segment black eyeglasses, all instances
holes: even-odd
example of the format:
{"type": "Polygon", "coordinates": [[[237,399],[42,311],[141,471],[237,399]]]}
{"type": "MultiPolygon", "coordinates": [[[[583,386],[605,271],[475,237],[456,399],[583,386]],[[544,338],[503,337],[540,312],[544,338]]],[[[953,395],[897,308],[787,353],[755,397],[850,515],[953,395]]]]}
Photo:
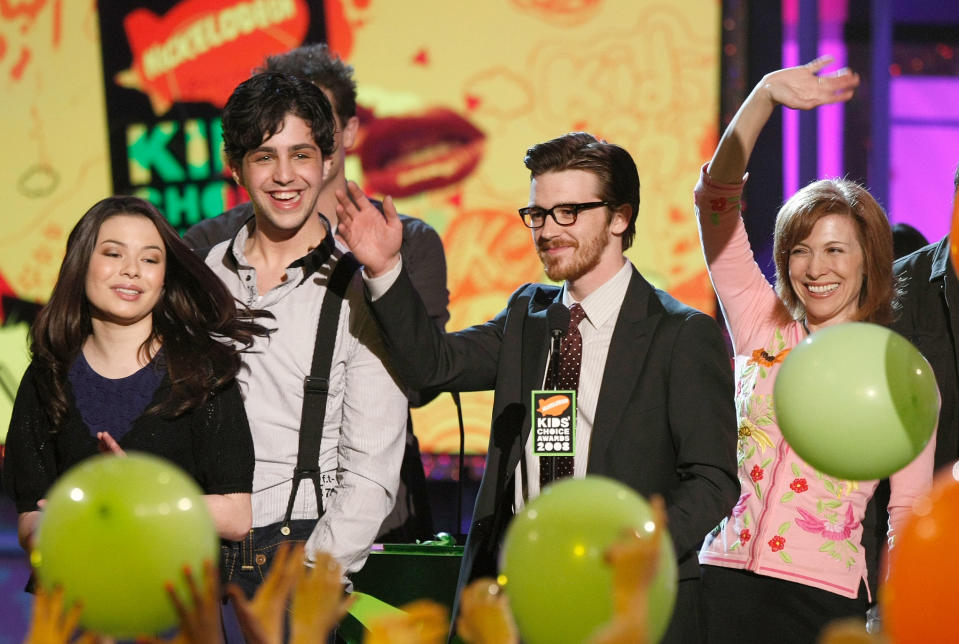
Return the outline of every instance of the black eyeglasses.
{"type": "Polygon", "coordinates": [[[598,201],[597,202],[579,203],[558,204],[549,209],[545,209],[538,206],[521,207],[518,211],[525,225],[533,229],[544,227],[547,216],[551,216],[556,223],[561,226],[570,226],[576,222],[578,215],[581,211],[611,205],[608,201],[598,201]]]}

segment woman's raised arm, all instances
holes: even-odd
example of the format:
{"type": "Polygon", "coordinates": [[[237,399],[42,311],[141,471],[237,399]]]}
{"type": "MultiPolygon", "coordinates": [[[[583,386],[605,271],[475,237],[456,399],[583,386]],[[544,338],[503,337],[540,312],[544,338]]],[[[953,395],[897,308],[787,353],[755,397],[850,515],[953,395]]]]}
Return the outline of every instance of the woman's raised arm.
{"type": "Polygon", "coordinates": [[[775,71],[763,77],[741,106],[725,131],[707,168],[707,173],[711,179],[721,183],[733,184],[741,181],[758,136],[770,117],[776,105],[783,105],[790,108],[808,110],[824,104],[847,101],[851,98],[860,81],[859,76],[846,67],[829,74],[818,73],[833,62],[832,56],[824,56],[804,65],[775,71]]]}

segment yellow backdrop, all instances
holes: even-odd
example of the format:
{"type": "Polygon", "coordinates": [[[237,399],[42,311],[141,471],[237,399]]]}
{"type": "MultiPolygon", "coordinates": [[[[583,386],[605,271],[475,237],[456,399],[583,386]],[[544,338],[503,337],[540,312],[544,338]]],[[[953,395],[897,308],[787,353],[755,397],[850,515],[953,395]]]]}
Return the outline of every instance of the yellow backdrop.
{"type": "MultiPolygon", "coordinates": [[[[691,212],[691,194],[699,167],[714,146],[717,128],[719,7],[717,0],[513,0],[478,3],[420,0],[408,2],[333,0],[325,3],[329,44],[355,66],[362,104],[377,119],[445,116],[458,123],[456,130],[478,129],[468,142],[438,136],[387,171],[387,180],[404,185],[435,175],[454,178],[397,201],[401,210],[430,222],[443,238],[449,266],[451,330],[486,320],[500,310],[517,285],[545,278],[515,209],[528,202],[528,176],[521,161],[527,146],[572,130],[585,130],[626,147],[636,159],[643,187],[635,246],[627,253],[647,278],[693,306],[712,312],[713,302],[691,212]],[[463,178],[455,174],[474,162],[476,167],[463,178]]],[[[0,162],[5,207],[0,212],[0,276],[20,298],[45,301],[55,278],[67,234],[78,217],[95,201],[110,193],[110,175],[95,0],[35,0],[0,4],[0,111],[8,150],[0,162]]],[[[455,451],[458,446],[455,411],[446,395],[413,415],[423,451],[455,451]]],[[[491,394],[464,395],[468,451],[486,450],[491,394]]],[[[390,185],[364,171],[358,155],[352,155],[348,175],[369,186],[390,185]]],[[[0,402],[0,435],[6,430],[9,403],[0,402]]]]}

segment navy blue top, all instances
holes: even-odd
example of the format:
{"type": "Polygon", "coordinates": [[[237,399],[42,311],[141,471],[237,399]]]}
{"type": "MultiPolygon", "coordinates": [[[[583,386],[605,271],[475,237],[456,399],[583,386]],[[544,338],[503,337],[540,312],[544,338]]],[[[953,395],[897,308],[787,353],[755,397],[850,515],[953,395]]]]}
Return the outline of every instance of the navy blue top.
{"type": "Polygon", "coordinates": [[[162,348],[148,364],[129,376],[117,379],[106,378],[93,370],[81,351],[69,370],[68,377],[73,390],[77,407],[84,422],[93,436],[102,431],[106,431],[117,441],[131,429],[135,420],[141,416],[150,404],[164,376],[164,368],[161,358],[162,348]]]}

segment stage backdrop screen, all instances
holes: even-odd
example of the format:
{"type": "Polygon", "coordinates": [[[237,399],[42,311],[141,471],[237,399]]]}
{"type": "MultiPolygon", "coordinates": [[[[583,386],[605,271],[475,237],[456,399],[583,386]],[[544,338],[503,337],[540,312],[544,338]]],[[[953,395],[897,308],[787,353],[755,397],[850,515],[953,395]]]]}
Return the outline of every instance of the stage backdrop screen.
{"type": "MultiPolygon", "coordinates": [[[[0,161],[8,186],[16,186],[0,237],[0,288],[26,299],[42,301],[49,295],[69,228],[91,203],[111,192],[140,194],[155,202],[180,231],[247,198],[231,181],[221,156],[219,113],[232,89],[270,55],[310,42],[325,41],[356,69],[362,132],[347,159],[347,174],[373,196],[393,195],[400,211],[424,219],[440,233],[447,255],[452,331],[495,316],[519,284],[545,279],[530,238],[515,209],[528,203],[529,177],[522,160],[527,147],[569,131],[584,130],[629,149],[638,164],[642,187],[635,244],[627,254],[648,279],[690,305],[713,313],[714,300],[700,251],[692,208],[692,189],[717,140],[720,4],[714,0],[500,0],[496,2],[349,0],[203,0],[111,2],[40,0],[4,6],[0,60],[5,96],[1,109],[15,148],[27,153],[0,161]]],[[[448,453],[458,448],[457,416],[449,395],[412,412],[423,451],[448,453]]],[[[468,452],[484,452],[487,445],[492,393],[463,395],[468,452]]]]}

